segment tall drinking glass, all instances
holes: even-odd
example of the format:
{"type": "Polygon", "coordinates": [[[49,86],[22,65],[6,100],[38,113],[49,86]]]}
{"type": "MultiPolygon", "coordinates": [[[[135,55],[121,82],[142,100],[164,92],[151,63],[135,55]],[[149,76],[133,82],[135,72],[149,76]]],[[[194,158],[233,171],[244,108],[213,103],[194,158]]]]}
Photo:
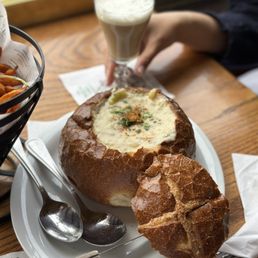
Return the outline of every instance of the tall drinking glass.
{"type": "Polygon", "coordinates": [[[124,86],[130,73],[127,66],[128,62],[136,57],[139,51],[141,40],[144,32],[154,8],[154,4],[155,0],[94,0],[95,8],[96,13],[104,32],[104,33],[112,60],[116,63],[115,76],[116,83],[120,86],[124,86]]]}

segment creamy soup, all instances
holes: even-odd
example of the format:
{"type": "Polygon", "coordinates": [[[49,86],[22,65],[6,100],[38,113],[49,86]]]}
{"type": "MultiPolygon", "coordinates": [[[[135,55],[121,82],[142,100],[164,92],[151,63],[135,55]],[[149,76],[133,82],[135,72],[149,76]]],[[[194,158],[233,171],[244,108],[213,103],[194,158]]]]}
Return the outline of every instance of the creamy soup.
{"type": "Polygon", "coordinates": [[[154,91],[145,93],[122,90],[115,91],[106,102],[102,104],[98,111],[95,115],[93,128],[94,132],[97,136],[99,142],[100,142],[110,149],[115,149],[123,153],[128,152],[135,152],[140,148],[156,149],[162,142],[174,140],[176,135],[175,128],[175,121],[176,117],[170,107],[170,105],[166,97],[154,91]]]}

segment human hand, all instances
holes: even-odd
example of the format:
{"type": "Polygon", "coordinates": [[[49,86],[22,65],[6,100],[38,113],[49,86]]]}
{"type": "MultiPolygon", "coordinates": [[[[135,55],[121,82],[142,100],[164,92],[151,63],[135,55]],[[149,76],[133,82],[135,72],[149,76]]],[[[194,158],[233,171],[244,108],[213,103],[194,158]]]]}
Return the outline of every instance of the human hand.
{"type": "MultiPolygon", "coordinates": [[[[140,48],[138,60],[135,68],[135,72],[139,75],[142,75],[144,71],[147,67],[153,58],[162,50],[170,45],[174,42],[174,37],[177,20],[176,15],[169,13],[153,14],[147,27],[142,40],[140,48]]],[[[113,82],[114,78],[115,63],[114,63],[107,54],[105,65],[106,74],[107,82],[106,80],[108,86],[113,82]]]]}
{"type": "MultiPolygon", "coordinates": [[[[146,29],[142,40],[138,58],[135,68],[136,75],[142,75],[145,70],[157,54],[175,42],[181,42],[189,46],[193,49],[201,52],[218,53],[222,52],[225,48],[227,39],[225,33],[222,32],[218,23],[215,19],[208,15],[196,12],[180,11],[176,12],[166,12],[157,14],[153,14],[146,29]]],[[[106,64],[106,68],[107,84],[110,85],[114,79],[113,75],[115,67],[115,63],[108,58],[106,64]]]]}
{"type": "Polygon", "coordinates": [[[142,75],[155,56],[164,49],[168,47],[176,41],[177,35],[178,26],[181,18],[179,12],[165,12],[158,14],[153,14],[143,37],[140,49],[139,54],[135,68],[135,72],[139,75],[142,75]]]}
{"type": "Polygon", "coordinates": [[[108,54],[106,56],[105,65],[106,81],[106,83],[108,86],[111,85],[114,80],[114,73],[116,65],[114,61],[112,60],[108,54]]]}

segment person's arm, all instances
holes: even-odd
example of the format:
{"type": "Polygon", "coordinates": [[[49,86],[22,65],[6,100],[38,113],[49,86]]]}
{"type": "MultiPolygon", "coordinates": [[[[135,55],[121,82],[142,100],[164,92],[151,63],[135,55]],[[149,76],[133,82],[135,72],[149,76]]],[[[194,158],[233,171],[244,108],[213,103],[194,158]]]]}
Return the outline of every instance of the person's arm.
{"type": "Polygon", "coordinates": [[[227,38],[225,33],[223,33],[220,29],[219,23],[212,17],[208,15],[196,12],[187,11],[183,12],[170,12],[153,15],[144,37],[136,68],[136,72],[141,73],[145,70],[153,58],[162,50],[175,42],[181,42],[189,46],[193,49],[197,51],[213,53],[220,53],[224,51],[226,47],[227,38]]]}
{"type": "MultiPolygon", "coordinates": [[[[225,50],[226,44],[226,34],[221,31],[219,24],[216,19],[208,15],[196,12],[186,11],[177,12],[169,12],[157,14],[153,14],[143,38],[136,68],[136,72],[141,75],[155,56],[161,51],[175,42],[179,41],[189,46],[198,51],[214,53],[220,53],[225,50]]],[[[109,85],[113,80],[114,64],[110,61],[106,62],[107,82],[109,85]]]]}

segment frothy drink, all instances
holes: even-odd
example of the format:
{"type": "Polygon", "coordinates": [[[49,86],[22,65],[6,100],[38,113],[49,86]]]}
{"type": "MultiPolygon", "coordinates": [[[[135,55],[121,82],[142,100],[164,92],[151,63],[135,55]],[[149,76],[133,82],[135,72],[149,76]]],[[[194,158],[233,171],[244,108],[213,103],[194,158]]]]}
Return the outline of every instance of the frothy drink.
{"type": "Polygon", "coordinates": [[[95,0],[95,5],[96,13],[99,19],[103,29],[110,51],[111,57],[116,61],[121,61],[119,62],[127,61],[135,57],[138,53],[141,39],[154,7],[154,0],[95,0]]]}

